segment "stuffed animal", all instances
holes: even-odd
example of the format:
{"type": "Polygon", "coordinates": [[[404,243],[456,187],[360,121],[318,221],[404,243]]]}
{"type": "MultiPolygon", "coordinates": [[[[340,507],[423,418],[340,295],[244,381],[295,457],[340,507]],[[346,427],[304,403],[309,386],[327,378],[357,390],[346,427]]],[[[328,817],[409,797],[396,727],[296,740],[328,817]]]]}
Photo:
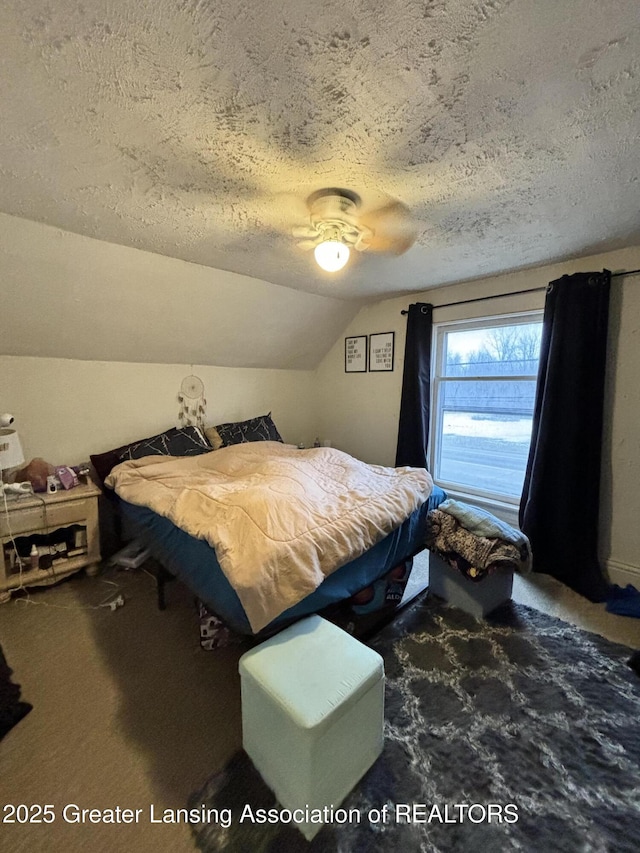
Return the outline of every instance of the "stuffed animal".
{"type": "Polygon", "coordinates": [[[47,492],[47,477],[51,475],[55,474],[55,467],[41,458],[35,458],[28,463],[25,467],[15,473],[14,482],[30,482],[33,488],[34,492],[47,492]]]}

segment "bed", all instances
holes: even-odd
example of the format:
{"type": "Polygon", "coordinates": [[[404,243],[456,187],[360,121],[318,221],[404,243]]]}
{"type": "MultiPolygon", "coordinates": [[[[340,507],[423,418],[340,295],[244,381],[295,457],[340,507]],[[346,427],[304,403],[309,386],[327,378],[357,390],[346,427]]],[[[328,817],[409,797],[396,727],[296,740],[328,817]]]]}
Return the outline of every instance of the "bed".
{"type": "MultiPolygon", "coordinates": [[[[205,541],[196,539],[150,509],[120,501],[121,512],[161,565],[193,591],[209,610],[219,616],[227,626],[237,633],[248,635],[253,633],[239,598],[222,571],[214,549],[205,541]]],[[[447,497],[439,487],[435,486],[428,500],[396,529],[364,554],[331,573],[315,591],[272,621],[261,633],[266,635],[298,619],[350,598],[412,556],[424,549],[424,536],[427,513],[447,497]]]]}
{"type": "Polygon", "coordinates": [[[161,443],[161,459],[145,456],[150,446],[141,442],[135,451],[118,454],[119,461],[106,479],[106,484],[117,492],[120,512],[159,563],[180,580],[235,633],[263,637],[291,622],[351,597],[424,548],[426,514],[447,497],[420,469],[392,469],[366,465],[330,447],[304,451],[275,440],[266,431],[259,444],[249,445],[245,434],[234,444],[213,451],[208,443],[186,459],[163,456],[173,448],[161,443]],[[299,562],[316,567],[314,575],[287,597],[288,570],[272,582],[277,585],[259,590],[257,610],[242,574],[252,558],[260,568],[258,585],[289,563],[289,531],[287,527],[285,559],[277,555],[271,560],[271,545],[280,546],[280,533],[273,537],[271,527],[282,491],[292,491],[296,503],[304,504],[304,529],[290,537],[297,548],[298,539],[304,540],[299,562]],[[349,489],[332,481],[335,469],[346,470],[348,478],[373,475],[372,496],[357,485],[353,501],[349,489]],[[333,554],[335,542],[356,540],[355,553],[345,560],[333,554]],[[254,527],[269,529],[266,553],[260,541],[256,555],[250,538],[254,527]],[[240,555],[240,585],[229,566],[229,551],[240,555]],[[202,516],[208,525],[212,515],[218,519],[218,528],[212,536],[203,527],[202,516]],[[317,501],[321,504],[320,522],[307,522],[317,501]],[[258,504],[258,519],[246,520],[247,512],[255,513],[258,504]],[[321,486],[319,497],[311,495],[318,482],[321,486]],[[332,515],[335,500],[340,506],[335,519],[332,515]],[[342,528],[345,519],[358,527],[342,528]],[[274,603],[283,588],[283,602],[274,603]],[[330,491],[332,504],[323,503],[330,491]],[[216,490],[205,477],[215,479],[216,490]],[[249,482],[237,478],[250,475],[249,482]],[[381,508],[375,503],[382,496],[381,508]],[[319,535],[318,542],[308,540],[319,535]]]}

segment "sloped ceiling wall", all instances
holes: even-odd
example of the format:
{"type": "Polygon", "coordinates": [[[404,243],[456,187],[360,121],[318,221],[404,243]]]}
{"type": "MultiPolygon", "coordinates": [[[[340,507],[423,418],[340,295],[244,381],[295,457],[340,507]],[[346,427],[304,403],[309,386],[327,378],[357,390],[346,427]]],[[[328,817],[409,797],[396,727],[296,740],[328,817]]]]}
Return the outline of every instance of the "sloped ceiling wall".
{"type": "Polygon", "coordinates": [[[0,213],[0,354],[110,361],[301,369],[314,368],[357,311],[360,304],[296,291],[260,280],[81,236],[0,213]]]}

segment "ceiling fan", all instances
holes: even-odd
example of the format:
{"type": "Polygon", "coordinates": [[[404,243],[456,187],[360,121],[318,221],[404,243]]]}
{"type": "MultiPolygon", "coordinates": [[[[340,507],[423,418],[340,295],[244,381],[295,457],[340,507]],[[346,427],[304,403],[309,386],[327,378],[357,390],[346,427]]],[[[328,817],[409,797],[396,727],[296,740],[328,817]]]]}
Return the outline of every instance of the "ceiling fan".
{"type": "Polygon", "coordinates": [[[350,250],[380,252],[398,255],[410,248],[416,237],[416,229],[407,207],[398,201],[392,200],[377,209],[360,213],[361,200],[358,194],[348,189],[336,188],[325,188],[312,193],[307,199],[307,207],[309,211],[309,224],[293,228],[293,234],[302,250],[314,249],[315,260],[321,268],[329,272],[334,272],[344,268],[349,258],[350,250]]]}

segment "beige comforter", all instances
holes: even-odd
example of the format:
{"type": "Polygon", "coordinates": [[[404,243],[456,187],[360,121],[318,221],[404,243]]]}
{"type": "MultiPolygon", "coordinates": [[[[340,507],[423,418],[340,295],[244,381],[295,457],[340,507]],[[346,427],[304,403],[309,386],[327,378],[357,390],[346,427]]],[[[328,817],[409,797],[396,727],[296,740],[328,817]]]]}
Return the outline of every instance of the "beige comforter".
{"type": "Polygon", "coordinates": [[[193,536],[205,540],[214,547],[220,566],[240,598],[254,633],[315,590],[327,575],[364,552],[397,527],[430,496],[432,481],[426,470],[406,467],[397,469],[365,464],[332,447],[303,450],[276,442],[255,442],[223,448],[200,456],[182,458],[153,456],[123,463],[115,467],[105,482],[125,501],[150,508],[193,536]]]}

